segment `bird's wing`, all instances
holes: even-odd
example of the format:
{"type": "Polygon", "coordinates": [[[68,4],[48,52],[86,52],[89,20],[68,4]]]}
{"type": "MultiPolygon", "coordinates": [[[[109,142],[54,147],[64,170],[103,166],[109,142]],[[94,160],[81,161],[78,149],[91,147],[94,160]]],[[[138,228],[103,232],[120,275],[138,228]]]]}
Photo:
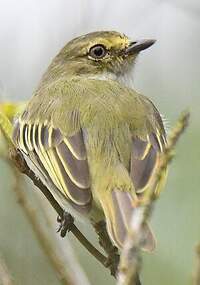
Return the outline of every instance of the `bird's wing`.
{"type": "Polygon", "coordinates": [[[53,183],[53,184],[63,195],[67,199],[77,206],[86,206],[91,202],[90,179],[87,157],[82,131],[80,128],[77,132],[70,136],[64,135],[60,129],[52,126],[50,122],[41,123],[37,122],[33,123],[22,119],[23,116],[16,122],[13,134],[13,139],[16,145],[31,161],[38,170],[45,178],[53,183]]]}
{"type": "MultiPolygon", "coordinates": [[[[143,119],[143,126],[140,125],[140,129],[131,132],[132,134],[132,145],[130,161],[130,167],[129,172],[137,195],[140,199],[147,188],[148,189],[150,182],[154,175],[160,156],[159,154],[165,149],[166,143],[166,136],[162,120],[159,113],[154,106],[148,99],[141,97],[142,103],[147,108],[144,113],[145,115],[143,119]]],[[[107,218],[107,225],[109,233],[113,241],[119,248],[123,247],[126,235],[129,230],[129,225],[132,215],[134,218],[134,200],[136,199],[135,194],[129,191],[123,191],[120,189],[115,188],[105,197],[103,205],[105,214],[107,218]]],[[[146,222],[144,230],[144,238],[143,249],[149,251],[154,251],[156,244],[154,236],[148,224],[146,222]]],[[[155,188],[157,194],[162,187],[162,183],[155,188]]],[[[163,174],[163,181],[165,180],[163,174]]]]}
{"type": "MultiPolygon", "coordinates": [[[[136,192],[137,193],[143,193],[148,187],[155,172],[160,156],[159,154],[164,151],[167,143],[165,131],[163,123],[161,117],[159,113],[153,104],[146,98],[142,98],[145,102],[148,108],[147,112],[147,116],[145,124],[146,133],[141,136],[133,134],[132,139],[131,164],[130,162],[130,175],[132,179],[136,192]]],[[[155,190],[158,195],[160,190],[161,185],[157,185],[155,190]]]]}
{"type": "MultiPolygon", "coordinates": [[[[127,234],[130,230],[130,223],[132,216],[135,217],[134,199],[132,193],[125,191],[120,190],[122,189],[115,188],[111,192],[104,196],[104,202],[102,205],[106,218],[108,232],[114,244],[119,248],[123,248],[125,240],[127,234]]],[[[153,234],[147,222],[144,226],[144,232],[142,249],[146,251],[151,252],[155,249],[156,245],[155,239],[153,234]]]]}

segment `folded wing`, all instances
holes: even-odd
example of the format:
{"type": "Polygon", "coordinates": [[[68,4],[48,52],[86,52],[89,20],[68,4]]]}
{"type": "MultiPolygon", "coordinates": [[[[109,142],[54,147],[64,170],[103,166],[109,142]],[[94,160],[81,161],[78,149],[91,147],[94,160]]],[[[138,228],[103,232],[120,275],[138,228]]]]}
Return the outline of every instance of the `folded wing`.
{"type": "Polygon", "coordinates": [[[91,201],[92,197],[90,189],[90,178],[86,152],[82,131],[81,129],[73,135],[67,137],[63,135],[60,129],[54,128],[49,124],[32,123],[24,122],[20,119],[15,125],[13,136],[13,139],[18,148],[25,153],[34,164],[42,175],[52,182],[55,187],[70,201],[77,206],[83,206],[88,205],[91,201]]]}
{"type": "MultiPolygon", "coordinates": [[[[104,208],[104,212],[106,216],[108,232],[115,245],[119,248],[122,248],[129,228],[130,222],[132,215],[134,219],[134,200],[137,199],[136,196],[141,200],[143,195],[148,188],[155,173],[156,168],[159,162],[160,157],[160,153],[164,151],[166,144],[166,139],[164,127],[161,119],[156,109],[154,109],[153,117],[152,121],[147,119],[144,123],[144,129],[140,131],[142,135],[138,135],[140,132],[132,133],[132,143],[130,161],[129,173],[135,189],[136,194],[129,191],[125,191],[122,189],[116,188],[106,194],[103,201],[102,206],[104,208]],[[149,128],[145,127],[149,125],[149,128]]],[[[147,223],[144,225],[144,240],[143,249],[149,251],[153,251],[156,244],[154,237],[147,223]]],[[[155,193],[158,195],[162,187],[162,184],[166,175],[163,175],[163,179],[161,181],[155,188],[155,193]]]]}
{"type": "Polygon", "coordinates": [[[164,133],[162,134],[157,130],[156,132],[152,132],[146,136],[146,139],[135,136],[133,136],[132,141],[131,163],[130,166],[130,175],[137,193],[142,193],[147,189],[152,177],[155,172],[160,157],[159,154],[164,150],[166,143],[166,139],[164,133]]]}

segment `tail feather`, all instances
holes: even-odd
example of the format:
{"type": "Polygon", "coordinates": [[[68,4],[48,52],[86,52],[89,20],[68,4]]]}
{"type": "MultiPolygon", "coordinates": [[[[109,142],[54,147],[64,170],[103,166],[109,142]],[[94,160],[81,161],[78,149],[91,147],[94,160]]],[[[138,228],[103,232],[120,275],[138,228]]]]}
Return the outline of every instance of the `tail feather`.
{"type": "MultiPolygon", "coordinates": [[[[122,248],[129,228],[130,218],[134,215],[133,198],[131,193],[123,191],[118,189],[115,189],[106,193],[102,202],[102,206],[106,217],[107,227],[108,232],[112,241],[118,248],[122,248]]],[[[146,223],[145,227],[144,238],[144,243],[143,250],[149,251],[153,251],[155,247],[155,240],[153,235],[148,225],[146,223]]]]}

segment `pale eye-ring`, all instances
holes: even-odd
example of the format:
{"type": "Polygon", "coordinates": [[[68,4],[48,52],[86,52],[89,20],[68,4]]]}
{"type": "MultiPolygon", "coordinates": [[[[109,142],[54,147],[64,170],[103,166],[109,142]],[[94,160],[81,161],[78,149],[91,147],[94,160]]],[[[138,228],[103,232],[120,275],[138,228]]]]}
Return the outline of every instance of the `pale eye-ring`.
{"type": "Polygon", "coordinates": [[[93,58],[96,59],[100,59],[104,57],[106,55],[107,51],[105,47],[106,46],[100,45],[102,44],[99,44],[92,46],[89,51],[89,55],[93,58]]]}

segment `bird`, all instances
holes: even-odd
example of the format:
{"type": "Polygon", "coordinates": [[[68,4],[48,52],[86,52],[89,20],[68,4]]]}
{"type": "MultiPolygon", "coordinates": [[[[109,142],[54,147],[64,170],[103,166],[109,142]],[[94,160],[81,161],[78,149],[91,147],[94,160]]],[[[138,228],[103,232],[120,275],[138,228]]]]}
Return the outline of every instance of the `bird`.
{"type": "MultiPolygon", "coordinates": [[[[92,223],[104,220],[110,239],[119,250],[123,249],[131,218],[134,213],[134,209],[147,190],[155,174],[160,156],[167,144],[166,133],[161,115],[151,100],[134,90],[132,82],[134,66],[139,53],[153,45],[155,40],[134,40],[121,33],[114,31],[97,31],[80,36],[68,42],[61,50],[52,61],[24,110],[15,121],[13,133],[13,140],[16,147],[22,154],[28,165],[42,181],[59,204],[76,219],[88,221],[92,223]]],[[[152,251],[155,247],[155,238],[148,224],[145,224],[145,241],[143,246],[144,250],[152,251]]]]}

